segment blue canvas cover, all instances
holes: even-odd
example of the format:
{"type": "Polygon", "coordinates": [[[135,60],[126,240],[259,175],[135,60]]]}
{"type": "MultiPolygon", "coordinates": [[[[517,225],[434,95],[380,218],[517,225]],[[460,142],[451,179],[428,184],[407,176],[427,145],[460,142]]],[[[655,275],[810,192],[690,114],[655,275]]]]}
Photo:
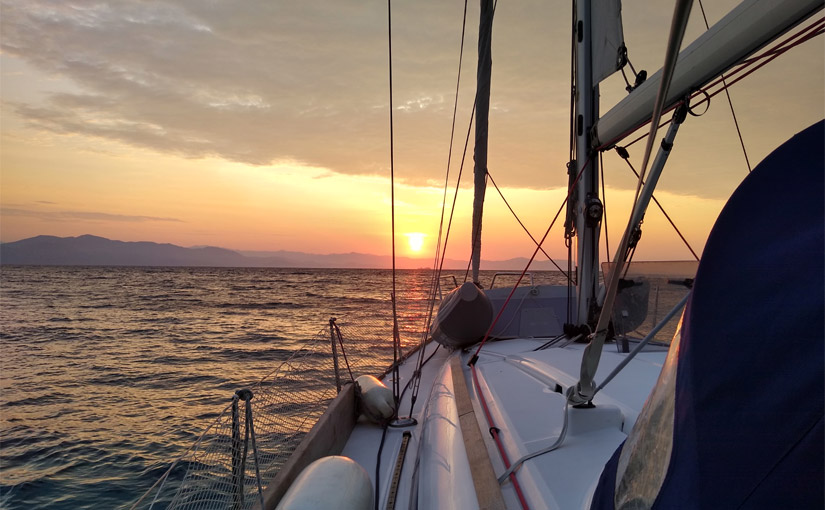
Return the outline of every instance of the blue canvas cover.
{"type": "MultiPolygon", "coordinates": [[[[823,508],[825,489],[823,411],[825,400],[825,300],[824,175],[825,129],[822,121],[801,132],[765,158],[741,184],[722,211],[708,239],[685,312],[676,375],[673,447],[667,471],[653,506],[657,508],[823,508]]],[[[619,450],[605,468],[591,508],[612,509],[619,450]]]]}

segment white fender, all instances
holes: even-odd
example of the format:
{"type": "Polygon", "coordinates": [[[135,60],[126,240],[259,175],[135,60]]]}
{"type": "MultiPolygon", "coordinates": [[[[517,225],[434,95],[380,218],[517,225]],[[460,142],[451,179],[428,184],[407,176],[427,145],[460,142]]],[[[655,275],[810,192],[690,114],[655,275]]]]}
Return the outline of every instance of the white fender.
{"type": "Polygon", "coordinates": [[[379,422],[391,418],[394,413],[394,399],[393,392],[379,380],[375,377],[370,375],[362,375],[355,380],[361,390],[361,410],[368,418],[375,422],[379,422]]]}
{"type": "Polygon", "coordinates": [[[328,456],[317,460],[306,467],[292,484],[276,508],[276,510],[323,510],[330,509],[353,510],[371,510],[373,506],[373,490],[369,476],[363,467],[348,457],[340,456],[328,456]]]}

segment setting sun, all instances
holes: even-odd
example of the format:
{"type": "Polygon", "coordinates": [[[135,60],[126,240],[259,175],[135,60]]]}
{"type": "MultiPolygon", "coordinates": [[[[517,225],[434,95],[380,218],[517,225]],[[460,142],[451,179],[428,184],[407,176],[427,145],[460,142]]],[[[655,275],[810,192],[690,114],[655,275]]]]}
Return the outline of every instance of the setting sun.
{"type": "Polygon", "coordinates": [[[426,234],[420,233],[405,233],[408,239],[408,243],[409,247],[412,252],[420,252],[423,246],[426,234]]]}

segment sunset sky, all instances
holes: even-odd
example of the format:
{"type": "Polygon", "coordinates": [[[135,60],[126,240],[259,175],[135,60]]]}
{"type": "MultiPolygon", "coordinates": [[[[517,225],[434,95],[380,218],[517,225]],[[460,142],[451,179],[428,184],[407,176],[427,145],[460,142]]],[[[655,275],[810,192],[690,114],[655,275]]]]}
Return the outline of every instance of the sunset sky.
{"type": "MultiPolygon", "coordinates": [[[[389,113],[386,2],[373,1],[173,0],[145,2],[1,0],[0,5],[0,115],[0,241],[8,242],[43,234],[65,236],[92,234],[119,240],[167,242],[185,246],[212,245],[241,250],[289,250],[322,253],[390,253],[389,113]]],[[[565,196],[568,129],[570,3],[504,0],[498,3],[494,28],[489,170],[513,207],[537,238],[543,233],[565,196]]],[[[425,0],[393,3],[394,98],[397,244],[400,255],[431,257],[438,224],[449,145],[463,11],[460,1],[425,0]]],[[[689,118],[682,129],[656,195],[698,251],[726,198],[747,173],[726,100],[719,95],[703,118],[689,118]]],[[[776,61],[730,89],[751,161],[755,164],[787,138],[825,116],[825,78],[823,41],[821,36],[776,61]]],[[[624,1],[625,38],[633,65],[652,73],[661,66],[673,2],[624,1]]],[[[482,258],[497,259],[531,255],[532,245],[491,186],[487,198],[482,258]]],[[[450,185],[452,196],[474,92],[477,5],[470,5],[450,185]]],[[[612,251],[626,221],[635,180],[623,163],[611,153],[605,155],[608,219],[612,251]]],[[[636,259],[690,259],[690,253],[653,208],[648,214],[636,259]]],[[[469,255],[472,149],[468,150],[448,257],[462,260],[469,255]]],[[[603,112],[626,94],[620,75],[601,84],[603,112]]],[[[547,252],[564,259],[565,255],[560,224],[548,239],[547,252]]],[[[728,11],[732,2],[705,2],[711,25],[728,11]]],[[[685,46],[704,30],[698,5],[694,8],[685,46]]],[[[643,148],[640,143],[630,149],[633,162],[639,166],[643,148]]]]}

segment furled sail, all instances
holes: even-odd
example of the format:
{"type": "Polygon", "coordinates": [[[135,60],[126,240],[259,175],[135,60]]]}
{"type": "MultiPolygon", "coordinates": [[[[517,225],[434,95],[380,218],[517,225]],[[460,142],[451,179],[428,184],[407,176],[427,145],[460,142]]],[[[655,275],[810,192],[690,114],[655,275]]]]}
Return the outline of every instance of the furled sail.
{"type": "Polygon", "coordinates": [[[474,193],[472,227],[472,252],[471,257],[473,282],[479,284],[482,218],[487,176],[488,120],[490,93],[491,69],[492,64],[491,53],[492,27],[494,11],[494,5],[492,0],[482,0],[481,5],[478,50],[478,58],[476,104],[476,133],[475,140],[474,193]]]}
{"type": "Polygon", "coordinates": [[[621,0],[593,0],[591,4],[591,20],[593,37],[591,43],[593,83],[597,84],[621,68],[625,60],[624,55],[625,51],[621,13],[621,0]]]}

